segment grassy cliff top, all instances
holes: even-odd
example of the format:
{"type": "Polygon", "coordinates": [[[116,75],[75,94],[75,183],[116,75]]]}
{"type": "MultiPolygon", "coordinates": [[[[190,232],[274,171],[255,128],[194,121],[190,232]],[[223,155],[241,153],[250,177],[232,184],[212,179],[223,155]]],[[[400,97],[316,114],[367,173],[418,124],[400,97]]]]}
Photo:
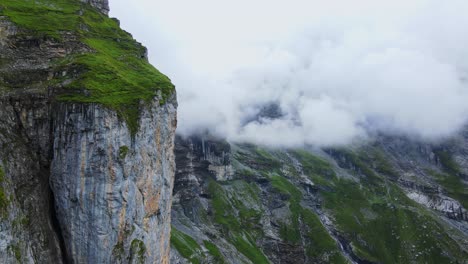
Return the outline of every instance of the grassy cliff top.
{"type": "Polygon", "coordinates": [[[145,57],[146,49],[139,43],[134,40],[130,34],[120,29],[118,21],[108,17],[92,7],[77,0],[1,0],[0,5],[0,16],[5,16],[19,27],[30,31],[34,36],[51,38],[60,42],[65,33],[72,33],[95,52],[74,54],[55,62],[53,67],[59,69],[66,68],[80,69],[79,77],[72,79],[72,83],[67,83],[57,99],[63,101],[91,103],[98,103],[117,111],[121,117],[125,119],[133,134],[138,128],[138,116],[141,101],[150,102],[159,91],[162,97],[161,105],[173,93],[174,87],[169,78],[162,74],[149,63],[145,57]]]}

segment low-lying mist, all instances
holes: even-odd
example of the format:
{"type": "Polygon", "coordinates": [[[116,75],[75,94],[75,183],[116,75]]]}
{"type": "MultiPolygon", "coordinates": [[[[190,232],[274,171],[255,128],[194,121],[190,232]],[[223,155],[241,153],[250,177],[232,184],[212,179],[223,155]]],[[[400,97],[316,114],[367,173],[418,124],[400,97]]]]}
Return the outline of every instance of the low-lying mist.
{"type": "Polygon", "coordinates": [[[234,141],[244,141],[275,146],[299,146],[305,144],[321,146],[340,145],[367,138],[376,133],[403,135],[425,140],[436,140],[452,135],[466,123],[468,116],[468,15],[468,1],[417,1],[306,1],[299,0],[285,1],[248,0],[228,1],[201,0],[197,1],[158,1],[146,0],[134,1],[112,0],[112,15],[120,19],[124,28],[131,32],[149,48],[151,62],[172,79],[178,89],[179,111],[179,134],[186,135],[207,131],[234,141]]]}

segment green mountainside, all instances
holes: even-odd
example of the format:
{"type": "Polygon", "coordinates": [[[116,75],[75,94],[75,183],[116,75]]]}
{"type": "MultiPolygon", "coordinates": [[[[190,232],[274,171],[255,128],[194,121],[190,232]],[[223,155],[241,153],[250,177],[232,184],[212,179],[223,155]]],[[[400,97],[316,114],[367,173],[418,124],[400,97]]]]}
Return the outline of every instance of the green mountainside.
{"type": "Polygon", "coordinates": [[[397,140],[386,139],[376,143],[351,148],[278,150],[252,145],[227,143],[217,139],[193,137],[185,140],[181,138],[176,141],[177,169],[172,218],[173,224],[172,246],[177,253],[173,259],[174,263],[393,263],[465,263],[468,258],[468,214],[463,207],[467,202],[468,187],[464,181],[466,168],[462,169],[455,160],[466,160],[465,143],[460,145],[435,146],[426,153],[420,150],[426,147],[410,141],[400,147],[397,140]],[[207,245],[216,245],[217,253],[213,254],[207,245]]]}
{"type": "MultiPolygon", "coordinates": [[[[89,5],[75,0],[1,0],[0,5],[0,17],[4,17],[23,30],[16,38],[37,39],[43,46],[50,45],[62,45],[66,56],[58,56],[51,61],[47,69],[53,77],[43,81],[40,85],[44,92],[53,87],[60,88],[56,95],[56,100],[74,102],[98,103],[118,111],[127,122],[133,133],[138,129],[137,120],[140,102],[150,102],[159,91],[161,98],[161,105],[174,92],[174,87],[169,79],[149,64],[146,58],[146,48],[134,40],[130,34],[120,29],[118,20],[108,17],[89,5]]],[[[0,85],[10,89],[17,87],[24,87],[23,83],[15,83],[13,76],[0,81],[0,85]]],[[[0,58],[6,64],[9,58],[0,58]]]]}

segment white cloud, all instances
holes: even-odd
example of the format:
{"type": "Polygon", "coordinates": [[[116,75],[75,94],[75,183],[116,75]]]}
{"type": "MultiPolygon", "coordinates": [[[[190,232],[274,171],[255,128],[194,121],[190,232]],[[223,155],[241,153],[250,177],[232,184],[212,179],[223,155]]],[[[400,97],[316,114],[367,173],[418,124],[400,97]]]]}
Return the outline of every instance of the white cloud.
{"type": "Polygon", "coordinates": [[[248,0],[228,1],[203,0],[197,1],[157,1],[145,0],[133,1],[131,6],[125,0],[111,0],[111,14],[121,19],[122,25],[149,48],[151,62],[173,80],[177,87],[179,100],[179,133],[186,134],[207,130],[229,139],[281,146],[294,146],[303,144],[326,145],[345,144],[375,132],[407,135],[429,140],[445,137],[457,131],[466,123],[468,115],[468,89],[466,81],[468,69],[468,2],[459,0],[447,1],[426,0],[402,1],[312,1],[298,0],[284,1],[248,0]],[[282,115],[279,119],[252,118],[263,106],[276,102],[281,108],[282,115]]]}

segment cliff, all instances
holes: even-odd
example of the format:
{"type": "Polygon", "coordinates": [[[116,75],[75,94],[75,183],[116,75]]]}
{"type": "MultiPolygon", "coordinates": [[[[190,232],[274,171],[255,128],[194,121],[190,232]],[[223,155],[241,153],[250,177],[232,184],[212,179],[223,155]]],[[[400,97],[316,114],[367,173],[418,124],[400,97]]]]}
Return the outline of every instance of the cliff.
{"type": "Polygon", "coordinates": [[[106,0],[81,0],[5,1],[0,4],[0,263],[168,263],[171,199],[175,163],[173,153],[177,106],[174,88],[169,79],[151,66],[146,60],[146,50],[127,33],[121,30],[116,20],[107,17],[108,5],[106,0]]]}

